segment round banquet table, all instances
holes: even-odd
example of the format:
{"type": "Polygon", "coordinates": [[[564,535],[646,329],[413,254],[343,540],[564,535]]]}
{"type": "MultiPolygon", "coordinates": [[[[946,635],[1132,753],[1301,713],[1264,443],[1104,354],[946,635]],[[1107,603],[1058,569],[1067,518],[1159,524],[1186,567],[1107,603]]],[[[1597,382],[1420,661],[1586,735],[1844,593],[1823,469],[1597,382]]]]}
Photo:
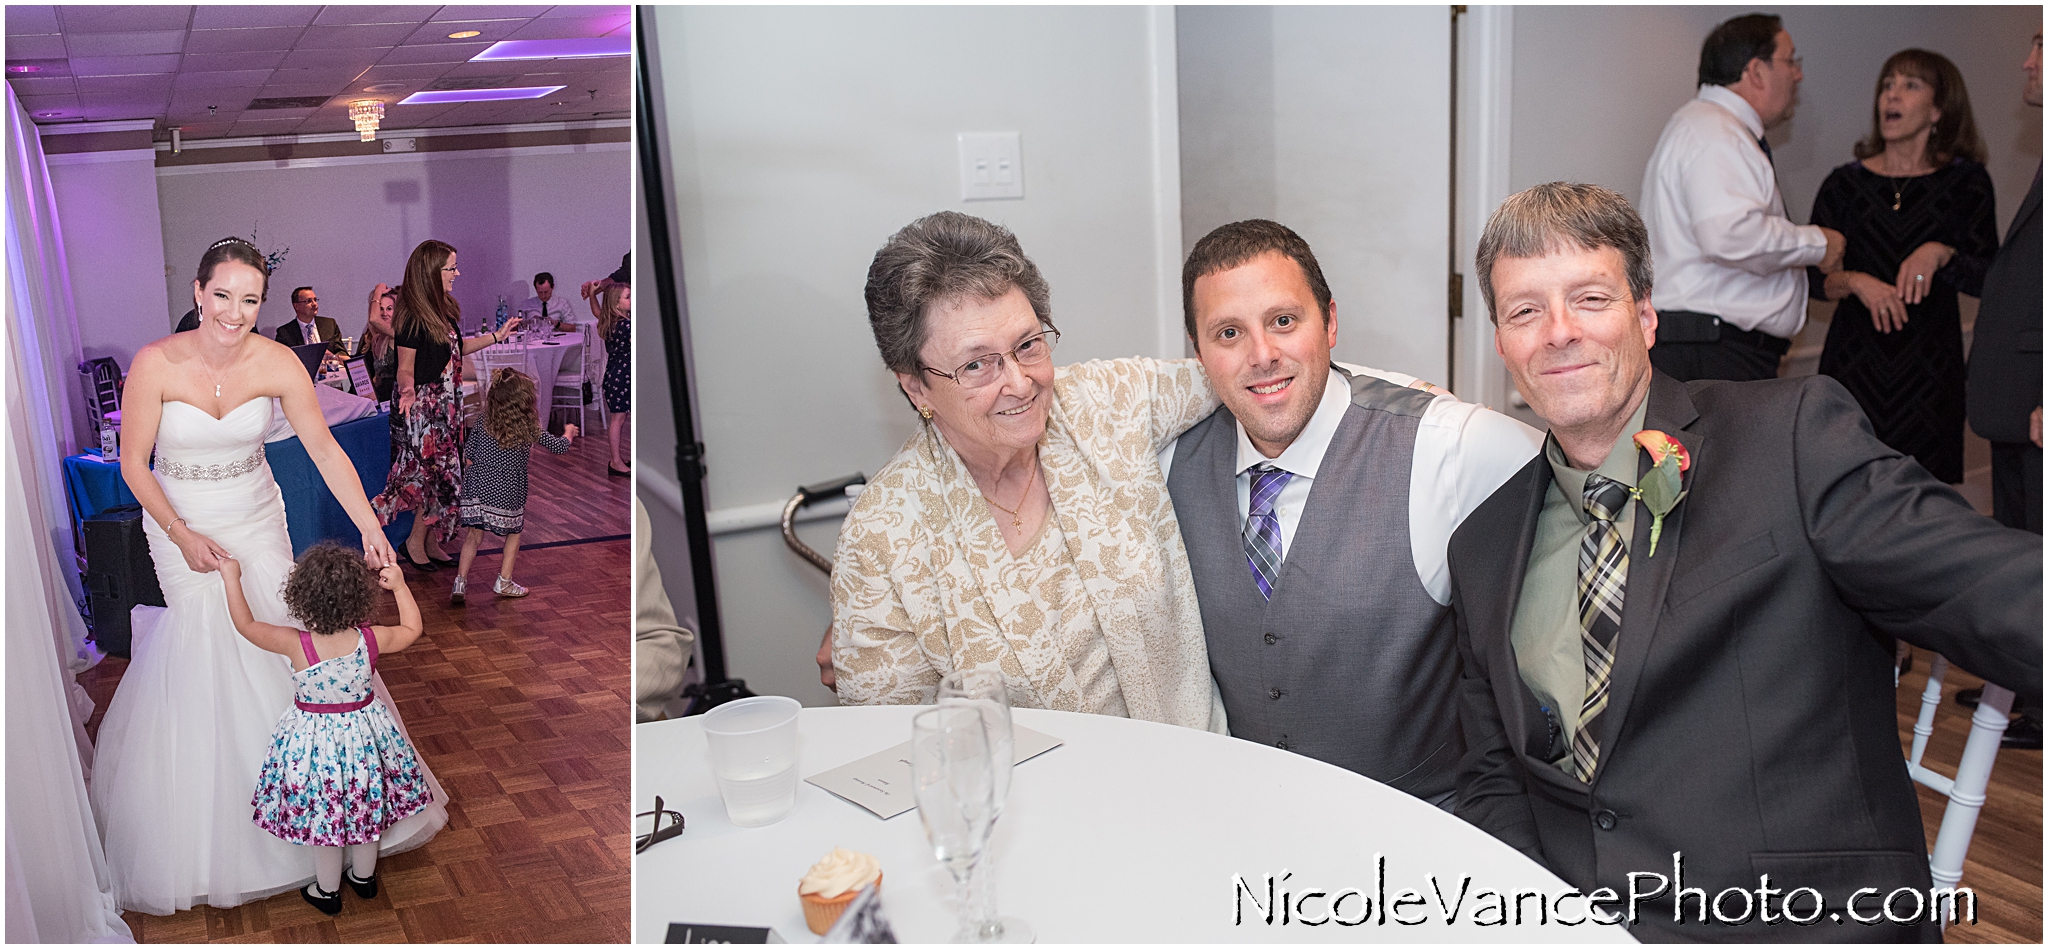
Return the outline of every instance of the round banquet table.
{"type": "MultiPolygon", "coordinates": [[[[1485,888],[1504,894],[1530,888],[1551,896],[1570,888],[1548,870],[1453,815],[1359,775],[1291,752],[1192,729],[1107,716],[1018,708],[1014,722],[1063,740],[1063,745],[1019,765],[991,846],[998,910],[1030,923],[1039,942],[1398,941],[1633,942],[1620,925],[1536,923],[1538,899],[1526,898],[1524,925],[1510,925],[1475,926],[1472,914],[1485,888]],[[1361,925],[1285,923],[1266,882],[1277,892],[1360,890],[1374,902],[1373,914],[1361,925]],[[1416,889],[1427,902],[1399,907],[1396,915],[1421,924],[1384,923],[1378,907],[1404,889],[1416,889]],[[1432,873],[1459,917],[1447,925],[1428,878],[1432,873]],[[1459,879],[1470,875],[1469,894],[1459,903],[1459,879]],[[1238,888],[1240,876],[1257,900],[1238,888]]],[[[633,875],[635,941],[662,942],[670,923],[771,927],[787,942],[814,942],[795,894],[800,877],[835,846],[873,854],[882,865],[884,910],[901,942],[946,942],[957,928],[957,887],[932,854],[915,810],[885,820],[800,779],[794,813],[768,827],[738,828],[729,822],[712,776],[704,734],[695,718],[635,725],[635,812],[649,811],[656,795],[685,816],[686,830],[636,857],[633,875]]],[[[798,778],[803,779],[908,741],[917,706],[807,708],[799,715],[798,778]]],[[[1583,899],[1567,899],[1559,912],[1569,919],[1585,915],[1583,899]]],[[[1340,906],[1343,920],[1359,919],[1362,903],[1354,896],[1340,906]]],[[[1311,898],[1305,908],[1313,918],[1324,915],[1329,900],[1311,898]]]]}
{"type": "Polygon", "coordinates": [[[580,333],[557,334],[552,340],[543,341],[537,338],[525,340],[508,340],[502,343],[493,344],[492,348],[502,352],[518,352],[524,354],[535,383],[537,407],[543,424],[548,420],[551,395],[556,378],[565,364],[574,370],[581,360],[584,345],[580,333]]]}

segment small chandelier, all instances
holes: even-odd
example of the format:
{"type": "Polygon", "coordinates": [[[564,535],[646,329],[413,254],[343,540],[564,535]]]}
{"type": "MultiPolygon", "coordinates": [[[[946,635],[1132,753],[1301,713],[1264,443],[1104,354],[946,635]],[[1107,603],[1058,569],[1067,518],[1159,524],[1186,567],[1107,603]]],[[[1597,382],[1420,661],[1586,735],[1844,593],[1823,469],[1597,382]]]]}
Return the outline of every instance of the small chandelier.
{"type": "Polygon", "coordinates": [[[384,102],[370,99],[354,101],[350,107],[350,116],[363,142],[374,141],[384,113],[384,102]]]}

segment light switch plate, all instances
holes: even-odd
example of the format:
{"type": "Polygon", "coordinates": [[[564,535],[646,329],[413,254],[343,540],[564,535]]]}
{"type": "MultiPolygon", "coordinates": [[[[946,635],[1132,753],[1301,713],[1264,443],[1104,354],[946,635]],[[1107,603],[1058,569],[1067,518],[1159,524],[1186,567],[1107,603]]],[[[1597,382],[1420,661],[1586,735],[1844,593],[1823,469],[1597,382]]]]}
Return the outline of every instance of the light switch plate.
{"type": "Polygon", "coordinates": [[[1025,197],[1019,132],[971,133],[958,133],[961,194],[962,200],[1018,199],[1025,197]]]}

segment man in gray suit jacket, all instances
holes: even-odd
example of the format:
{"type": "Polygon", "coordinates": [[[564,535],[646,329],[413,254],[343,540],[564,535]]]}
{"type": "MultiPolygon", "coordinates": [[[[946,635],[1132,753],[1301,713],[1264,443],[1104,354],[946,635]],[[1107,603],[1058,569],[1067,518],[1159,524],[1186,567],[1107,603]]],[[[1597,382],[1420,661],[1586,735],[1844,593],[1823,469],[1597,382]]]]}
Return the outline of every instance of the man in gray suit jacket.
{"type": "Polygon", "coordinates": [[[1319,758],[1443,806],[1449,801],[1461,746],[1455,716],[1456,653],[1449,620],[1445,543],[1459,519],[1534,454],[1540,437],[1530,428],[1405,375],[1331,364],[1338,322],[1328,286],[1308,244],[1283,225],[1254,219],[1220,227],[1196,245],[1183,270],[1186,327],[1223,405],[1160,454],[1203,612],[1210,662],[1233,735],[1319,758]]]}
{"type": "Polygon", "coordinates": [[[1611,887],[1608,904],[1643,940],[1940,940],[1932,914],[1950,907],[1931,887],[1918,802],[1900,752],[1891,661],[1895,637],[1941,652],[1957,664],[2026,696],[2041,691],[2041,539],[1986,519],[1912,460],[1880,443],[1852,397],[1828,377],[1682,383],[1654,371],[1647,355],[1656,333],[1647,234],[1627,200],[1603,187],[1552,183],[1510,197],[1495,213],[1479,243],[1478,276],[1497,327],[1496,347],[1528,402],[1552,427],[1544,452],[1470,515],[1449,544],[1463,670],[1460,709],[1468,750],[1460,775],[1458,814],[1538,860],[1583,893],[1611,887]],[[1657,488],[1668,474],[1682,493],[1657,488]]]}

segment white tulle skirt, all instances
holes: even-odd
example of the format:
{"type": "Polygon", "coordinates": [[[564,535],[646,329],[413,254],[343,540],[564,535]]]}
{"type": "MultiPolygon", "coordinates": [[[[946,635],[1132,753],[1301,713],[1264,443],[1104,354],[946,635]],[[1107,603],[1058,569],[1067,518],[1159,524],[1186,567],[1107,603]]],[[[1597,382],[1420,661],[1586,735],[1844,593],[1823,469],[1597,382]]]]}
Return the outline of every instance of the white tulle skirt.
{"type": "MultiPolygon", "coordinates": [[[[249,644],[232,627],[219,573],[194,573],[157,523],[145,516],[145,531],[168,607],[152,622],[140,611],[130,661],[99,729],[91,796],[120,908],[161,915],[203,904],[224,908],[297,888],[314,876],[309,849],[280,840],[253,824],[252,796],[273,729],[294,700],[290,661],[249,644]]],[[[160,480],[186,524],[236,556],[243,568],[244,590],[257,621],[293,626],[280,593],[293,562],[281,498],[266,464],[240,476],[219,481],[160,480]]],[[[447,823],[446,793],[427,770],[434,803],[385,832],[381,851],[387,854],[421,846],[447,823]]],[[[397,707],[379,678],[374,687],[395,715],[397,707]]]]}

